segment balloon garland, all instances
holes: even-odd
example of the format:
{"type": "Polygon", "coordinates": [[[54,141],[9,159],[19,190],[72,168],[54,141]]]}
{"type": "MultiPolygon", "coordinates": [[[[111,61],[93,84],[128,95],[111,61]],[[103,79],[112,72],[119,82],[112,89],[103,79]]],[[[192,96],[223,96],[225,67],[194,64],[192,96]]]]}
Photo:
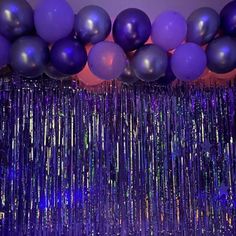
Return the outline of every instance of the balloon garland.
{"type": "Polygon", "coordinates": [[[71,75],[80,75],[85,67],[90,69],[89,74],[93,73],[94,77],[103,80],[112,80],[117,79],[129,84],[133,84],[141,80],[147,82],[156,81],[161,84],[168,84],[177,79],[184,81],[196,80],[202,76],[206,68],[215,73],[221,74],[230,72],[236,68],[236,1],[229,2],[219,14],[214,10],[208,7],[200,8],[191,13],[187,19],[177,12],[173,11],[166,11],[159,15],[152,24],[148,16],[140,9],[130,8],[123,11],[117,16],[113,24],[108,13],[103,8],[93,5],[84,7],[75,16],[71,7],[66,0],[42,0],[34,11],[26,0],[1,0],[0,5],[0,69],[8,65],[17,73],[26,78],[36,78],[44,73],[52,79],[67,80],[74,77],[71,75]],[[112,30],[113,42],[106,40],[112,30]],[[90,52],[86,51],[87,45],[92,45],[90,52]]]}

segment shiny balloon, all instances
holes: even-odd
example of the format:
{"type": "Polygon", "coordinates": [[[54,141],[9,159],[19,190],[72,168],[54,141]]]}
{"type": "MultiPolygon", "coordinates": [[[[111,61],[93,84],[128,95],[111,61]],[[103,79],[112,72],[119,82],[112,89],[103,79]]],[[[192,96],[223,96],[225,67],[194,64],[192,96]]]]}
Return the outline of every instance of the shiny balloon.
{"type": "Polygon", "coordinates": [[[168,57],[166,52],[158,46],[153,44],[148,44],[137,50],[133,58],[132,59],[131,64],[135,73],[137,77],[146,82],[151,82],[157,80],[164,75],[167,68],[168,62],[168,57]]]}
{"type": "Polygon", "coordinates": [[[126,51],[132,51],[141,47],[148,39],[151,33],[151,24],[150,20],[146,14],[142,11],[138,9],[133,8],[129,8],[121,12],[116,18],[113,25],[113,35],[114,41],[118,44],[126,51]]]}
{"type": "Polygon", "coordinates": [[[187,24],[185,18],[180,14],[174,11],[166,11],[159,15],[154,21],[152,27],[152,42],[156,44],[162,48],[167,51],[174,49],[180,45],[185,39],[187,32],[187,24]]]}
{"type": "Polygon", "coordinates": [[[169,57],[168,60],[168,65],[164,76],[163,76],[157,80],[157,84],[160,85],[166,86],[167,85],[171,84],[176,78],[176,77],[173,72],[171,66],[171,57],[169,57]]]}
{"type": "Polygon", "coordinates": [[[214,9],[208,7],[204,7],[196,10],[188,17],[187,22],[188,26],[187,37],[187,41],[189,42],[193,42],[197,44],[203,45],[211,41],[217,33],[220,26],[220,18],[218,14],[214,9]]]}
{"type": "Polygon", "coordinates": [[[44,73],[50,78],[57,80],[69,80],[70,78],[70,76],[62,73],[57,70],[51,63],[49,63],[46,68],[44,73]]]}
{"type": "Polygon", "coordinates": [[[29,4],[24,0],[1,0],[0,3],[0,33],[8,39],[13,40],[19,37],[30,33],[34,29],[34,25],[33,10],[29,4]]]}
{"type": "Polygon", "coordinates": [[[11,46],[9,41],[4,37],[0,35],[0,69],[5,66],[9,63],[10,49],[11,46]]]}
{"type": "Polygon", "coordinates": [[[203,73],[206,67],[207,61],[205,53],[203,49],[198,45],[194,43],[187,43],[182,45],[181,45],[177,48],[172,56],[171,61],[171,67],[173,72],[177,78],[177,79],[185,81],[189,81],[198,79],[203,73]]]}
{"type": "Polygon", "coordinates": [[[216,73],[226,73],[232,71],[236,66],[236,41],[229,36],[225,36],[216,39],[211,42],[208,46],[206,50],[207,57],[208,63],[208,68],[212,71],[216,73]]]}
{"type": "Polygon", "coordinates": [[[46,41],[52,43],[56,42],[56,41],[66,37],[69,36],[73,29],[74,25],[74,13],[71,7],[66,0],[42,0],[38,5],[35,10],[34,19],[35,23],[35,27],[38,35],[46,41]]]}
{"type": "Polygon", "coordinates": [[[89,67],[93,74],[100,78],[100,79],[107,80],[111,80],[116,79],[121,75],[125,68],[127,63],[127,58],[124,52],[120,46],[112,42],[106,41],[104,41],[97,44],[95,44],[89,53],[88,60],[89,67]]]}
{"type": "Polygon", "coordinates": [[[131,65],[130,60],[129,62],[128,60],[127,65],[124,70],[122,74],[118,77],[118,80],[128,85],[132,85],[139,81],[139,79],[134,72],[134,71],[131,65]]]}
{"type": "Polygon", "coordinates": [[[220,14],[221,20],[221,26],[225,34],[235,37],[236,37],[236,1],[231,1],[223,8],[220,14]]]}
{"type": "Polygon", "coordinates": [[[10,63],[14,71],[27,78],[34,78],[39,76],[43,73],[46,66],[49,60],[49,50],[47,44],[40,38],[36,36],[24,36],[16,40],[12,46],[10,54],[10,63]]]}
{"type": "Polygon", "coordinates": [[[109,34],[111,30],[111,20],[107,12],[102,8],[98,6],[91,5],[85,7],[80,10],[76,16],[75,20],[75,24],[74,28],[77,35],[80,41],[84,43],[90,43],[94,44],[99,42],[105,40],[109,34]]]}
{"type": "Polygon", "coordinates": [[[70,38],[66,38],[58,41],[54,44],[51,50],[51,62],[54,67],[60,72],[64,74],[72,75],[77,73],[81,71],[84,67],[87,61],[87,54],[85,49],[77,40],[70,38]]]}

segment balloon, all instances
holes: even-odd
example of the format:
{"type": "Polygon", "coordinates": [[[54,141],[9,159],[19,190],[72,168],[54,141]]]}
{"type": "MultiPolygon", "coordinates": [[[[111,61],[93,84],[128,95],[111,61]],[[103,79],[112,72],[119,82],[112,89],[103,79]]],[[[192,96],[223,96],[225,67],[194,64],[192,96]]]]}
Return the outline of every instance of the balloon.
{"type": "Polygon", "coordinates": [[[216,73],[225,73],[229,72],[235,68],[236,66],[236,41],[230,37],[229,36],[225,36],[216,39],[211,42],[208,46],[206,50],[207,57],[208,61],[208,68],[212,71],[216,73]]]}
{"type": "Polygon", "coordinates": [[[171,65],[173,72],[177,78],[181,80],[186,81],[194,80],[200,77],[203,73],[206,67],[207,60],[206,57],[204,50],[198,45],[193,43],[187,43],[183,45],[181,45],[177,48],[172,56],[171,61],[171,65]]]}
{"type": "Polygon", "coordinates": [[[66,80],[70,79],[70,76],[62,73],[57,70],[51,63],[49,63],[46,68],[44,73],[50,78],[58,80],[66,80]]]}
{"type": "Polygon", "coordinates": [[[74,24],[74,14],[72,9],[68,3],[64,0],[42,0],[35,10],[34,18],[36,30],[38,35],[46,41],[52,43],[57,41],[58,40],[66,37],[72,32],[74,24]]]}
{"type": "Polygon", "coordinates": [[[151,24],[150,20],[146,14],[142,11],[138,9],[133,8],[129,8],[121,12],[116,18],[113,25],[113,35],[114,41],[118,44],[126,51],[132,51],[142,46],[148,39],[150,35],[151,31],[151,24]]]}
{"type": "Polygon", "coordinates": [[[0,3],[0,33],[8,39],[13,40],[23,35],[28,34],[34,29],[33,9],[31,7],[25,0],[1,0],[0,3]]]}
{"type": "Polygon", "coordinates": [[[139,79],[134,72],[134,71],[131,65],[130,60],[129,62],[128,60],[127,65],[124,70],[122,74],[118,77],[118,80],[126,84],[130,85],[134,84],[139,81],[139,79]]]}
{"type": "Polygon", "coordinates": [[[187,24],[183,16],[176,12],[172,11],[168,11],[159,15],[155,20],[152,26],[152,39],[154,43],[158,45],[162,48],[167,51],[174,49],[180,45],[184,40],[186,36],[187,32],[187,24]]]}
{"type": "Polygon", "coordinates": [[[84,67],[86,63],[87,59],[87,54],[85,49],[77,40],[70,38],[66,38],[58,41],[54,44],[51,50],[51,62],[54,67],[60,72],[64,74],[72,75],[77,73],[81,71],[84,67]]]}
{"type": "Polygon", "coordinates": [[[168,61],[168,65],[164,76],[157,80],[157,84],[162,85],[168,85],[172,83],[176,78],[176,77],[173,72],[171,66],[171,57],[167,58],[169,59],[168,61]]]}
{"type": "Polygon", "coordinates": [[[104,41],[97,44],[90,50],[88,58],[88,62],[90,70],[98,77],[104,80],[110,80],[118,78],[122,73],[124,70],[126,66],[126,60],[127,60],[126,56],[124,52],[120,46],[112,42],[106,41],[104,41]]]}
{"type": "Polygon", "coordinates": [[[0,35],[0,69],[4,66],[8,64],[9,62],[10,46],[11,48],[10,42],[4,37],[0,35]]]}
{"type": "Polygon", "coordinates": [[[133,58],[132,59],[131,64],[135,73],[137,77],[146,82],[149,82],[157,80],[162,76],[164,75],[168,64],[168,60],[167,53],[162,49],[158,46],[153,44],[148,44],[137,50],[133,58]]]}
{"type": "Polygon", "coordinates": [[[190,15],[187,21],[188,26],[187,37],[187,41],[189,42],[193,42],[197,44],[203,45],[209,42],[213,39],[217,32],[220,26],[220,18],[217,12],[211,8],[205,7],[196,10],[190,15]]]}
{"type": "Polygon", "coordinates": [[[36,36],[24,36],[16,40],[12,46],[10,54],[10,63],[13,69],[20,74],[25,77],[30,78],[34,78],[40,76],[44,71],[46,65],[47,65],[49,58],[49,50],[46,43],[40,38],[36,36]]]}
{"type": "Polygon", "coordinates": [[[236,1],[231,1],[223,8],[220,14],[221,20],[221,24],[223,31],[227,34],[231,36],[236,37],[236,1]]]}
{"type": "Polygon", "coordinates": [[[90,5],[92,6],[87,6],[81,9],[76,16],[75,21],[75,31],[77,34],[81,42],[86,43],[90,43],[94,44],[99,42],[105,40],[109,34],[111,30],[111,20],[107,12],[102,8],[98,6],[96,6],[90,5]]]}

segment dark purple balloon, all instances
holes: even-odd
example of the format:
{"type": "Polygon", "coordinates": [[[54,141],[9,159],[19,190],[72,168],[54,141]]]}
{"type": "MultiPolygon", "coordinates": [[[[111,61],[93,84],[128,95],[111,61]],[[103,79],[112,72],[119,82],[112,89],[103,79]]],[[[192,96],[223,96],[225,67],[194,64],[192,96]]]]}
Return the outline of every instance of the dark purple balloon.
{"type": "Polygon", "coordinates": [[[99,42],[105,40],[109,34],[111,30],[111,21],[110,17],[106,11],[102,8],[98,6],[91,5],[85,7],[80,10],[76,16],[75,20],[75,24],[74,28],[80,41],[84,43],[90,43],[94,44],[99,42]]]}
{"type": "Polygon", "coordinates": [[[101,79],[106,80],[111,80],[116,79],[121,75],[125,68],[127,64],[127,58],[122,48],[118,45],[112,42],[108,41],[104,41],[98,43],[93,46],[89,53],[88,60],[88,64],[90,69],[92,73],[101,79]]]}
{"type": "Polygon", "coordinates": [[[47,44],[40,38],[36,36],[24,36],[16,40],[12,46],[10,54],[10,63],[14,71],[27,78],[35,78],[43,74],[45,67],[47,64],[49,60],[49,50],[47,44]]]}
{"type": "Polygon", "coordinates": [[[207,64],[208,68],[212,71],[216,73],[226,73],[232,71],[236,66],[236,41],[229,36],[225,36],[216,39],[211,42],[208,46],[206,50],[207,58],[208,63],[207,64]]]}
{"type": "Polygon", "coordinates": [[[150,20],[146,14],[142,11],[138,9],[133,8],[129,8],[121,12],[116,18],[113,25],[113,35],[114,41],[118,44],[126,51],[132,51],[141,47],[148,39],[151,33],[151,24],[150,20]]]}
{"type": "Polygon", "coordinates": [[[29,4],[24,0],[0,0],[0,34],[1,34],[7,38],[7,39],[12,40],[16,39],[16,38],[30,33],[34,29],[34,25],[33,10],[29,4]]]}
{"type": "Polygon", "coordinates": [[[9,62],[10,48],[11,46],[9,41],[4,37],[0,35],[0,69],[4,66],[8,64],[9,62]]]}
{"type": "Polygon", "coordinates": [[[128,61],[126,66],[123,72],[118,78],[119,81],[123,82],[123,83],[128,85],[132,85],[138,82],[139,81],[140,81],[139,79],[134,72],[134,71],[131,65],[130,61],[128,61]]]}
{"type": "Polygon", "coordinates": [[[236,1],[231,1],[223,8],[220,14],[221,20],[221,26],[224,32],[225,33],[231,36],[235,37],[236,35],[236,1]]]}
{"type": "Polygon", "coordinates": [[[85,49],[77,40],[70,38],[66,38],[58,41],[54,44],[51,50],[51,62],[54,67],[60,72],[64,74],[71,75],[76,74],[81,71],[84,67],[86,63],[87,59],[87,54],[85,49]]]}
{"type": "Polygon", "coordinates": [[[57,80],[69,80],[70,78],[70,76],[62,73],[57,70],[51,63],[49,63],[46,68],[45,70],[45,74],[50,78],[57,80]]]}
{"type": "Polygon", "coordinates": [[[197,44],[203,45],[211,41],[217,33],[220,26],[220,18],[218,14],[214,9],[207,7],[203,7],[196,10],[188,17],[187,22],[188,26],[187,37],[187,41],[189,42],[193,42],[197,44]]]}
{"type": "Polygon", "coordinates": [[[52,43],[56,42],[56,41],[66,37],[69,36],[73,29],[74,25],[74,13],[71,7],[67,1],[65,0],[41,0],[35,10],[34,18],[36,31],[37,31],[38,35],[46,41],[52,43]]]}
{"type": "Polygon", "coordinates": [[[189,81],[198,79],[203,73],[206,67],[207,61],[205,53],[203,49],[198,45],[194,43],[187,43],[182,45],[181,45],[177,48],[172,56],[171,61],[171,67],[177,79],[185,81],[189,81]]]}
{"type": "Polygon", "coordinates": [[[132,67],[137,77],[146,82],[151,82],[157,80],[162,76],[164,75],[168,64],[168,58],[167,54],[163,49],[156,45],[152,44],[148,44],[137,50],[131,62],[132,67]]]}

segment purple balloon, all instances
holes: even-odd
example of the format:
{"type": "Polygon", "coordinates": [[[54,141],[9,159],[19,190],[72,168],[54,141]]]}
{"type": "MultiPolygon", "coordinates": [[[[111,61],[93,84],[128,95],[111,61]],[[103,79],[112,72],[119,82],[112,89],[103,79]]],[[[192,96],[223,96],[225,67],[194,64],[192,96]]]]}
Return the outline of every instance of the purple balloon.
{"type": "Polygon", "coordinates": [[[171,64],[172,70],[176,77],[181,80],[185,81],[189,81],[194,80],[200,77],[203,73],[206,67],[207,61],[206,55],[203,49],[198,45],[194,43],[186,43],[186,44],[179,46],[175,51],[171,59],[171,64]]]}
{"type": "Polygon", "coordinates": [[[34,18],[36,31],[37,31],[38,35],[46,41],[52,43],[57,41],[58,40],[66,37],[72,32],[74,24],[74,14],[72,9],[70,5],[64,0],[44,0],[39,2],[41,3],[36,7],[35,12],[34,18]]]}
{"type": "Polygon", "coordinates": [[[187,32],[187,25],[186,21],[183,16],[176,12],[172,11],[168,11],[159,15],[155,20],[152,26],[152,38],[153,42],[161,47],[166,51],[174,49],[178,47],[184,40],[186,36],[187,32]]]}
{"type": "Polygon", "coordinates": [[[89,67],[93,74],[94,74],[98,77],[104,80],[110,80],[118,78],[123,72],[126,66],[127,62],[127,58],[122,48],[118,45],[112,42],[106,41],[97,44],[92,48],[89,54],[88,59],[88,63],[89,67]]]}
{"type": "Polygon", "coordinates": [[[0,35],[0,68],[1,68],[9,63],[10,49],[10,43],[7,39],[0,35]]]}

